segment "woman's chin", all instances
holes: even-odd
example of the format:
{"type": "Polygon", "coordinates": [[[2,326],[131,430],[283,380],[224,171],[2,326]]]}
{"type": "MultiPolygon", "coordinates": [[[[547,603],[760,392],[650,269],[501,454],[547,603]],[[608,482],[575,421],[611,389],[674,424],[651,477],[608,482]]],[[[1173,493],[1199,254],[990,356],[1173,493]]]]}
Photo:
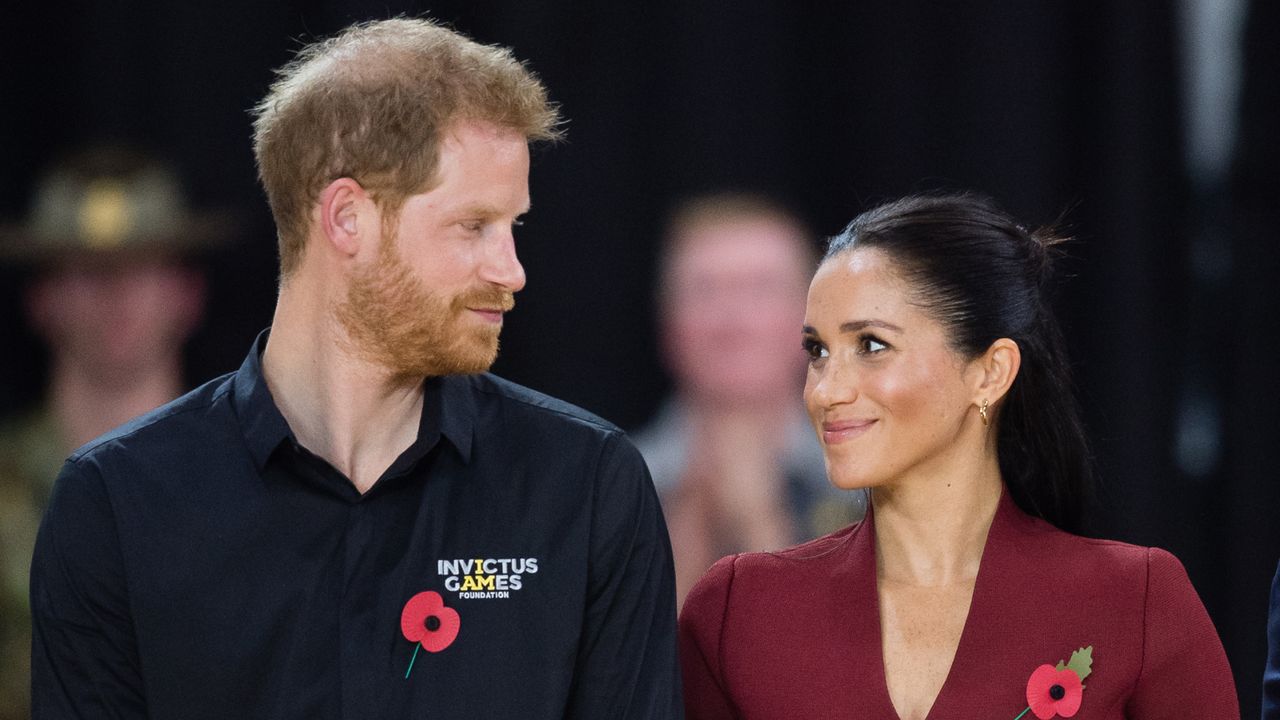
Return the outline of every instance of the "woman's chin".
{"type": "Polygon", "coordinates": [[[831,484],[837,488],[843,490],[859,490],[868,489],[877,484],[874,479],[862,473],[832,471],[830,468],[828,471],[828,478],[831,484]]]}

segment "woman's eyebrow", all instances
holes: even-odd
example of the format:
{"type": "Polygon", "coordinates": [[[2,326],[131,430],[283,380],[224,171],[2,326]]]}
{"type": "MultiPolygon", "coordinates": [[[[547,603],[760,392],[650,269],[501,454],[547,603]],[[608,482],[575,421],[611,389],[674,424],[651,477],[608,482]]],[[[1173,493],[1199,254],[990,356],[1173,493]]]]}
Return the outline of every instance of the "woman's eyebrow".
{"type": "Polygon", "coordinates": [[[901,327],[885,321],[873,319],[850,321],[840,324],[840,331],[843,333],[851,333],[860,331],[868,327],[876,327],[900,333],[903,331],[901,327]]]}
{"type": "MultiPolygon", "coordinates": [[[[889,322],[874,319],[864,320],[850,321],[842,323],[839,329],[841,333],[855,333],[869,327],[876,327],[902,333],[902,328],[889,322]]],[[[813,326],[807,325],[802,326],[802,334],[813,335],[819,335],[818,331],[813,326]]]]}

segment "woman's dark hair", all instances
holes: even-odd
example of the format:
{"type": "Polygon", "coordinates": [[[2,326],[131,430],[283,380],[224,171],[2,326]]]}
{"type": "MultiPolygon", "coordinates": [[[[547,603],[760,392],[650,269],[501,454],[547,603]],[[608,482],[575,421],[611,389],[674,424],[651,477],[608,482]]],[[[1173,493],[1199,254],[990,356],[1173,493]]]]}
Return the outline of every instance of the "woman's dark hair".
{"type": "Polygon", "coordinates": [[[872,209],[858,216],[843,232],[831,239],[823,261],[856,248],[875,248],[887,253],[914,291],[913,301],[946,327],[952,348],[969,359],[980,355],[998,338],[1016,341],[1021,351],[1021,367],[996,415],[998,456],[1001,473],[1013,500],[1024,511],[1071,532],[1080,530],[1084,505],[1092,490],[1092,472],[1087,444],[1073,392],[1063,338],[1048,301],[1055,247],[1064,240],[1049,230],[1028,231],[989,199],[972,193],[907,197],[872,209]]]}

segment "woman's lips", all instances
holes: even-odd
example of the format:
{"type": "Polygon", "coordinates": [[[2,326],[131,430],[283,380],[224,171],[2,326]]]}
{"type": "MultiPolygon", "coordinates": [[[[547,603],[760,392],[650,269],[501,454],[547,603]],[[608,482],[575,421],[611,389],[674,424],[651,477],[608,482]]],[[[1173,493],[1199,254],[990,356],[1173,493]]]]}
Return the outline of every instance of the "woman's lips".
{"type": "Polygon", "coordinates": [[[832,445],[851,440],[860,436],[869,430],[877,420],[873,419],[859,419],[855,420],[830,421],[824,422],[822,426],[822,436],[825,445],[832,445]]]}

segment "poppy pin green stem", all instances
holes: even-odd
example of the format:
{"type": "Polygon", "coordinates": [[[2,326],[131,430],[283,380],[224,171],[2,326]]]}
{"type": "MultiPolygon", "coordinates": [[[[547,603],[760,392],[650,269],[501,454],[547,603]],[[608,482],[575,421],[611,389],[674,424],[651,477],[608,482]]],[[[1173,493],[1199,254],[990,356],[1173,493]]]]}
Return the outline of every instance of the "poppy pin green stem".
{"type": "Polygon", "coordinates": [[[421,648],[421,644],[420,642],[416,644],[414,652],[407,670],[406,669],[405,679],[408,679],[410,673],[412,669],[413,665],[416,660],[416,656],[421,648]]]}

